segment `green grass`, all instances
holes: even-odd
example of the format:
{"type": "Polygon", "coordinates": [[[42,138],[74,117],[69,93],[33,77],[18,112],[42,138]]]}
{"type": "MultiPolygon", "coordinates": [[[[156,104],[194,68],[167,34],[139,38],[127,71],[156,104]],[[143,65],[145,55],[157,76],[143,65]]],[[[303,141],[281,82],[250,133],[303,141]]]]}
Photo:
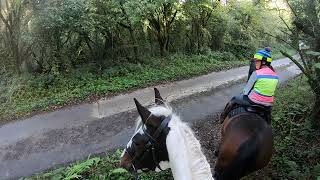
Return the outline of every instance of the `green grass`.
{"type": "MultiPolygon", "coordinates": [[[[243,179],[303,179],[307,180],[320,178],[320,134],[319,130],[312,129],[308,114],[311,108],[313,100],[313,96],[307,83],[305,78],[298,77],[290,82],[286,85],[278,90],[276,96],[276,103],[273,112],[273,127],[275,138],[275,153],[271,161],[267,167],[257,172],[250,175],[243,179]]],[[[120,157],[120,150],[115,153],[106,155],[105,157],[91,159],[62,168],[45,173],[39,174],[24,180],[51,179],[67,179],[71,176],[77,176],[81,179],[133,179],[134,177],[123,169],[117,169],[120,157]]],[[[160,173],[144,173],[139,175],[142,180],[171,180],[172,176],[170,171],[165,171],[160,173]]]]}
{"type": "Polygon", "coordinates": [[[224,70],[249,64],[244,60],[237,60],[231,53],[224,53],[214,52],[208,55],[197,55],[192,56],[180,55],[171,56],[166,58],[158,59],[146,59],[140,64],[126,64],[103,69],[102,74],[97,74],[94,68],[87,66],[80,68],[69,73],[52,75],[41,75],[25,77],[19,77],[0,74],[0,120],[4,121],[17,118],[31,114],[35,111],[46,111],[55,109],[68,104],[72,104],[84,101],[89,99],[111,95],[157,84],[168,81],[172,81],[191,77],[215,71],[224,70]]]}
{"type": "MultiPolygon", "coordinates": [[[[118,166],[121,152],[117,151],[112,154],[107,154],[102,157],[97,157],[73,164],[67,167],[58,168],[58,169],[43,173],[35,175],[31,177],[27,178],[22,178],[22,180],[42,180],[46,179],[51,180],[57,180],[64,179],[62,180],[79,179],[83,179],[104,180],[102,179],[111,180],[135,180],[134,176],[123,169],[116,167],[118,166]]],[[[142,180],[173,180],[172,176],[170,171],[164,171],[160,173],[151,172],[149,173],[140,173],[138,177],[142,180]]]]}

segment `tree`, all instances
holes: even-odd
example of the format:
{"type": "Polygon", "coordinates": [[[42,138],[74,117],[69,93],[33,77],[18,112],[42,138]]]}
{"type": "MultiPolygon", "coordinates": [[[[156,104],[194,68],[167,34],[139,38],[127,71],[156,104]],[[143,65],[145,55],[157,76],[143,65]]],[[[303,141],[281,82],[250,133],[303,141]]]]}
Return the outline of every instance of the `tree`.
{"type": "Polygon", "coordinates": [[[31,53],[31,45],[24,41],[23,37],[23,29],[25,30],[29,29],[27,25],[30,19],[30,12],[27,11],[27,6],[29,2],[26,0],[6,0],[4,4],[0,3],[0,19],[4,25],[4,29],[5,41],[6,47],[8,47],[7,51],[10,53],[14,60],[14,68],[16,72],[20,74],[22,69],[22,63],[26,61],[30,57],[31,53]]]}
{"type": "Polygon", "coordinates": [[[209,42],[210,42],[211,36],[211,35],[208,29],[208,24],[210,23],[212,15],[214,9],[213,5],[214,5],[211,1],[203,0],[195,2],[193,1],[187,1],[184,6],[185,13],[186,13],[188,18],[189,18],[191,26],[191,31],[189,35],[188,36],[190,40],[190,49],[196,49],[196,51],[199,55],[200,53],[204,47],[207,47],[209,42]],[[193,47],[195,46],[196,48],[193,47]]]}
{"type": "Polygon", "coordinates": [[[263,12],[251,2],[228,1],[227,6],[221,6],[218,1],[206,0],[193,1],[189,0],[151,0],[40,0],[7,0],[1,2],[8,2],[9,6],[3,6],[0,12],[2,16],[0,20],[4,26],[0,31],[5,38],[8,45],[4,46],[2,41],[0,47],[10,47],[6,50],[1,49],[0,53],[4,55],[8,52],[14,61],[15,71],[19,73],[26,56],[30,63],[37,65],[37,72],[44,73],[55,73],[66,72],[84,65],[94,67],[94,72],[100,72],[104,69],[116,65],[143,62],[144,57],[148,57],[156,55],[164,56],[173,53],[204,53],[219,50],[229,51],[241,59],[263,44],[265,40],[266,22],[262,20],[268,15],[262,17],[263,12]],[[9,22],[8,17],[12,17],[16,23],[9,22]],[[8,12],[12,16],[7,16],[8,12]],[[8,9],[3,11],[4,7],[8,9]]]}
{"type": "Polygon", "coordinates": [[[283,22],[287,27],[289,32],[288,33],[291,41],[281,40],[288,44],[292,47],[297,50],[300,56],[301,61],[298,60],[291,56],[286,52],[282,51],[282,53],[293,61],[300,69],[307,78],[310,86],[315,96],[315,103],[311,114],[313,119],[313,125],[316,127],[320,127],[320,62],[320,21],[319,20],[320,11],[319,13],[320,1],[310,0],[303,1],[299,0],[286,0],[287,3],[293,16],[292,25],[288,24],[282,17],[283,22]],[[302,40],[311,46],[309,50],[305,50],[299,46],[302,40]]]}
{"type": "Polygon", "coordinates": [[[139,17],[140,16],[147,20],[147,26],[150,31],[154,34],[158,42],[161,57],[165,55],[169,49],[170,36],[172,29],[174,23],[177,17],[177,15],[180,10],[181,5],[179,0],[156,0],[151,3],[147,0],[143,0],[139,1],[132,1],[132,5],[137,9],[135,16],[139,17]]]}
{"type": "Polygon", "coordinates": [[[132,47],[134,54],[134,61],[137,62],[138,60],[138,47],[136,35],[135,31],[137,25],[138,27],[141,23],[141,15],[136,13],[135,12],[135,7],[131,5],[132,1],[116,0],[112,0],[110,1],[104,1],[105,5],[103,6],[108,7],[106,10],[112,17],[118,25],[125,29],[129,32],[129,38],[131,42],[130,47],[132,47]]]}
{"type": "Polygon", "coordinates": [[[60,72],[67,71],[79,64],[78,60],[82,58],[87,63],[94,62],[100,67],[102,61],[106,55],[104,44],[110,40],[103,41],[104,38],[100,32],[106,32],[104,25],[101,21],[103,21],[108,25],[108,20],[96,13],[98,10],[92,5],[83,0],[67,0],[45,1],[37,1],[35,0],[33,6],[32,33],[34,38],[37,42],[37,47],[33,49],[34,57],[41,68],[41,72],[60,72]]]}

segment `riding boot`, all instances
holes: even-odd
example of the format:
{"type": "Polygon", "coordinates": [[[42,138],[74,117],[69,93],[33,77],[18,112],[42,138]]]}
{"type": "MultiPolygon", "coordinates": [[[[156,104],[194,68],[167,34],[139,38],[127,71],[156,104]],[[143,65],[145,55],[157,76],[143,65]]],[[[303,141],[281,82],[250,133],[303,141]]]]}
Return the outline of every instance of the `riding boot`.
{"type": "Polygon", "coordinates": [[[232,110],[235,105],[235,101],[234,103],[233,98],[226,106],[224,110],[221,114],[220,117],[220,123],[222,124],[224,120],[228,115],[231,110],[232,110]]]}
{"type": "Polygon", "coordinates": [[[272,116],[271,115],[271,111],[267,112],[266,113],[266,120],[268,125],[271,125],[272,116]]]}

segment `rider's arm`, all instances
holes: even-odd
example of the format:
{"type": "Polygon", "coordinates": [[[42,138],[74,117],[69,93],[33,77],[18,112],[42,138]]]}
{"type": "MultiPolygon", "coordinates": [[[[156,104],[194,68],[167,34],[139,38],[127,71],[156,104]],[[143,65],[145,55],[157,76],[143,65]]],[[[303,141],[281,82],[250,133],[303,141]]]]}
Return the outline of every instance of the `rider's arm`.
{"type": "Polygon", "coordinates": [[[250,66],[248,74],[248,78],[247,81],[249,81],[249,77],[250,78],[252,73],[256,70],[256,66],[255,61],[256,60],[252,59],[250,61],[250,66]]]}
{"type": "Polygon", "coordinates": [[[248,95],[253,87],[257,79],[255,70],[253,73],[252,71],[252,73],[244,89],[243,88],[243,93],[244,95],[248,95]]]}

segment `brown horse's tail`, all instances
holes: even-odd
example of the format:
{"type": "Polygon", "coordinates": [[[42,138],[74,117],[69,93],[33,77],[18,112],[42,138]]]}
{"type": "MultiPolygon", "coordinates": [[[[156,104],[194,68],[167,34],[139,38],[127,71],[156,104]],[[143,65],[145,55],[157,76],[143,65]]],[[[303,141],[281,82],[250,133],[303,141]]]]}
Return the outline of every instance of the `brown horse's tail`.
{"type": "Polygon", "coordinates": [[[236,180],[240,179],[241,177],[245,176],[251,172],[256,169],[255,166],[256,159],[258,152],[259,143],[259,139],[258,134],[254,134],[246,141],[241,144],[238,150],[238,154],[237,156],[232,163],[227,169],[227,170],[223,172],[222,177],[221,179],[236,180]]]}

